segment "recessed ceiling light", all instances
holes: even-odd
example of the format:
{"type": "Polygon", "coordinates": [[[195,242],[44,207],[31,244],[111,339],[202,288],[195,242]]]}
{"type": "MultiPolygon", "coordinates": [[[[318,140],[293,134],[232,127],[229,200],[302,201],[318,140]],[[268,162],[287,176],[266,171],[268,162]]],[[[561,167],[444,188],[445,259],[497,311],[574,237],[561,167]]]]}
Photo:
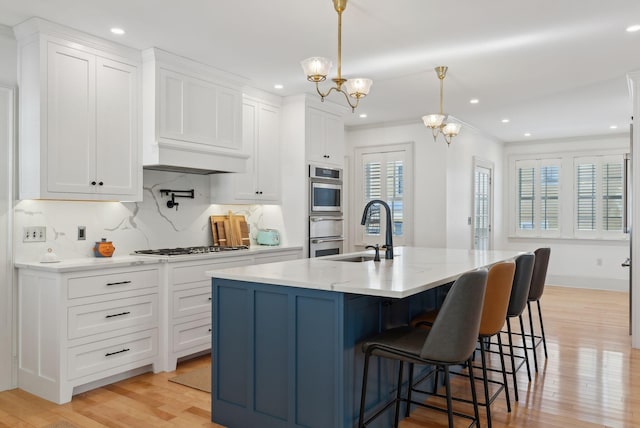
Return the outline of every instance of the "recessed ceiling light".
{"type": "Polygon", "coordinates": [[[632,25],[626,28],[627,33],[628,32],[636,32],[640,30],[640,25],[632,25]]]}
{"type": "Polygon", "coordinates": [[[530,137],[531,135],[531,133],[527,132],[525,133],[524,134],[525,137],[530,137]]]}
{"type": "Polygon", "coordinates": [[[110,29],[111,32],[116,35],[124,35],[125,33],[125,32],[122,28],[116,27],[114,27],[110,29]]]}
{"type": "Polygon", "coordinates": [[[500,121],[503,123],[508,123],[511,121],[507,118],[505,118],[500,121]]]}
{"type": "Polygon", "coordinates": [[[284,86],[281,84],[275,84],[274,87],[274,89],[283,89],[284,86]]]}
{"type": "Polygon", "coordinates": [[[358,116],[361,118],[367,118],[367,114],[365,113],[363,113],[358,116]]]}
{"type": "Polygon", "coordinates": [[[477,104],[479,103],[479,99],[474,99],[476,98],[472,99],[469,102],[472,104],[477,104]]]}
{"type": "Polygon", "coordinates": [[[608,128],[613,129],[617,129],[618,128],[617,125],[612,125],[608,128]]]}

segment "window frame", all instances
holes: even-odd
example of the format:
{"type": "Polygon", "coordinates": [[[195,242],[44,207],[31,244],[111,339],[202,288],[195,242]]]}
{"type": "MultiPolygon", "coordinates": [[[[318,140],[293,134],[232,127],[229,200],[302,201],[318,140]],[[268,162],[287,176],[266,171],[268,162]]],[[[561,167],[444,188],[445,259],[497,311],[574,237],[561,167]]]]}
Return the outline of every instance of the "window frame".
{"type": "MultiPolygon", "coordinates": [[[[509,183],[507,187],[508,193],[507,197],[509,218],[509,238],[520,238],[582,240],[587,239],[616,241],[628,239],[628,235],[620,231],[602,231],[602,209],[596,212],[598,226],[595,231],[577,231],[577,200],[576,189],[577,183],[575,163],[577,159],[594,158],[600,163],[613,159],[624,161],[624,156],[627,151],[621,148],[608,150],[593,150],[519,154],[513,154],[507,157],[509,183]],[[534,166],[537,161],[536,173],[536,182],[539,188],[540,161],[543,165],[555,159],[560,161],[559,206],[559,231],[541,231],[538,226],[532,230],[519,230],[518,225],[518,165],[524,165],[528,162],[534,166]]],[[[601,169],[599,164],[597,168],[597,203],[602,205],[602,180],[600,179],[601,169]]],[[[538,202],[535,209],[539,209],[538,202]]]]}

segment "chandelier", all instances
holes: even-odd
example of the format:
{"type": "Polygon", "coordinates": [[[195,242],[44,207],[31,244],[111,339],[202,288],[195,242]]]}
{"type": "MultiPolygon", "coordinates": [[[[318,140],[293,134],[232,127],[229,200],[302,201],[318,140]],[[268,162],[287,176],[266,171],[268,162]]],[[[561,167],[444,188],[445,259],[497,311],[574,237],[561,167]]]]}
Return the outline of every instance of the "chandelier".
{"type": "Polygon", "coordinates": [[[341,56],[342,14],[346,7],[348,0],[333,0],[335,10],[338,14],[338,57],[337,76],[331,80],[336,84],[325,92],[320,91],[319,83],[325,81],[330,71],[332,64],[331,60],[321,57],[313,57],[300,61],[308,81],[315,83],[317,92],[320,96],[322,101],[333,91],[341,93],[345,96],[346,100],[353,112],[358,105],[361,98],[365,97],[369,92],[372,83],[372,79],[363,78],[343,79],[341,72],[341,56]],[[353,103],[351,98],[356,99],[353,103]]]}
{"type": "Polygon", "coordinates": [[[461,128],[460,124],[452,122],[444,123],[448,116],[443,113],[443,83],[448,67],[444,66],[437,66],[435,70],[440,81],[440,110],[439,114],[430,114],[422,117],[425,126],[431,129],[435,141],[438,135],[442,134],[448,145],[451,143],[452,138],[458,135],[461,128]]]}

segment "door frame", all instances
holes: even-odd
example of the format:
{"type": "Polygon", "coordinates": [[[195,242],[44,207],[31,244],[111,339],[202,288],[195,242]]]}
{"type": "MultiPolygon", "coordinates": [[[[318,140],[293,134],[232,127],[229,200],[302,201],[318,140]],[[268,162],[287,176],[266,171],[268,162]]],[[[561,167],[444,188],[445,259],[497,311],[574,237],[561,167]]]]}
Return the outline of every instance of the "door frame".
{"type": "Polygon", "coordinates": [[[475,184],[476,169],[479,167],[487,169],[490,171],[489,184],[489,221],[488,248],[489,250],[493,249],[494,241],[494,223],[495,187],[494,183],[495,179],[495,167],[494,162],[481,158],[477,156],[473,156],[473,163],[471,177],[471,212],[470,223],[471,229],[470,244],[470,248],[475,249],[475,184]]]}
{"type": "Polygon", "coordinates": [[[17,372],[16,359],[17,341],[16,302],[17,296],[14,290],[15,278],[15,271],[13,267],[13,213],[15,189],[14,173],[15,169],[15,153],[17,121],[16,109],[17,105],[17,92],[16,87],[0,83],[0,102],[7,104],[7,116],[0,119],[6,121],[7,131],[7,145],[6,150],[0,149],[6,157],[2,165],[6,181],[0,179],[6,193],[5,200],[7,211],[6,215],[7,219],[6,224],[0,226],[6,235],[5,249],[6,259],[0,258],[0,262],[6,270],[0,276],[0,307],[4,306],[0,312],[0,346],[0,386],[0,391],[11,389],[17,387],[17,372]]]}

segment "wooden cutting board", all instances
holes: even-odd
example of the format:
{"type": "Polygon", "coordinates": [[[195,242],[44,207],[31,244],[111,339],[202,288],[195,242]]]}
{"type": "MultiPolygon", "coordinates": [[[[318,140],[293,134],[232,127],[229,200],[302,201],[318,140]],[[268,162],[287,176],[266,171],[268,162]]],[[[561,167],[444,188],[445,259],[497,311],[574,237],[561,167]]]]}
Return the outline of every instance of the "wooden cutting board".
{"type": "Polygon", "coordinates": [[[244,215],[234,215],[231,211],[228,215],[216,215],[210,216],[210,220],[213,240],[214,245],[219,246],[238,246],[243,245],[250,246],[249,229],[244,215]]]}

